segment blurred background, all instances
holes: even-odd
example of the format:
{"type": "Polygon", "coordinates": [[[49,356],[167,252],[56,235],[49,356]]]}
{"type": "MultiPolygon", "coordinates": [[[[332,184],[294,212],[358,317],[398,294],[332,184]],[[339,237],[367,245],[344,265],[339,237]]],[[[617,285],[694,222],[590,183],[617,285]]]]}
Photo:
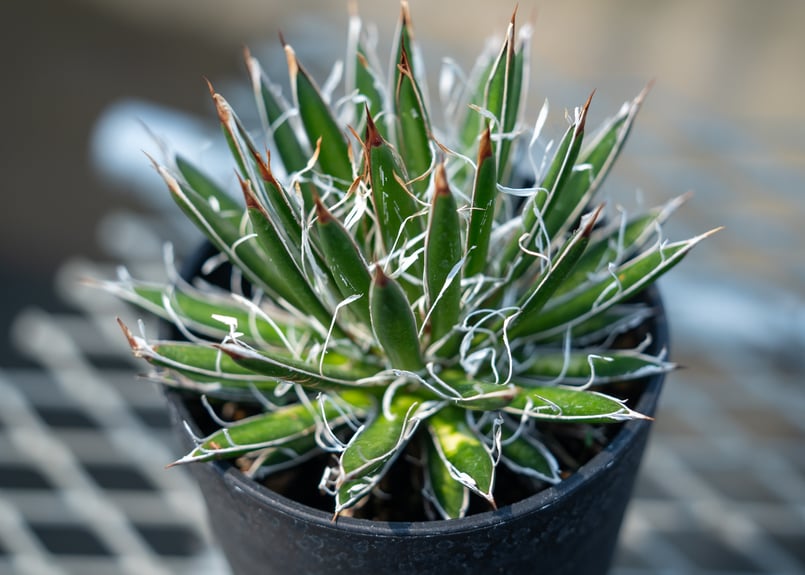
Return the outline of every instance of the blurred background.
{"type": "MultiPolygon", "coordinates": [[[[203,76],[241,110],[251,110],[240,50],[247,44],[277,81],[286,77],[277,33],[280,29],[321,83],[346,45],[347,2],[247,0],[29,0],[0,2],[3,209],[0,217],[0,573],[226,573],[216,549],[205,544],[204,513],[192,483],[180,470],[162,471],[174,449],[159,395],[150,385],[131,381],[140,366],[132,362],[112,318],[126,309],[77,285],[79,275],[113,275],[115,262],[123,261],[138,275],[160,274],[162,240],[174,241],[180,254],[196,241],[192,232],[177,224],[163,188],[141,151],[157,149],[155,137],[227,175],[229,167],[216,165],[217,131],[203,76]]],[[[589,121],[595,125],[654,79],[655,83],[606,191],[619,200],[655,204],[690,190],[696,194],[665,230],[670,239],[681,239],[724,224],[727,228],[700,246],[661,285],[671,319],[673,358],[687,368],[670,376],[636,498],[627,518],[614,572],[625,575],[656,573],[805,573],[805,198],[805,76],[803,72],[805,3],[795,0],[682,0],[661,3],[636,0],[535,0],[519,3],[519,21],[535,21],[529,110],[533,116],[547,97],[555,134],[564,127],[563,110],[580,104],[596,88],[589,121]]],[[[447,54],[468,70],[488,35],[503,33],[514,4],[476,0],[410,0],[415,30],[435,86],[441,58],[447,54]]],[[[385,60],[398,12],[397,0],[361,2],[361,15],[377,24],[381,57],[385,60]]]]}

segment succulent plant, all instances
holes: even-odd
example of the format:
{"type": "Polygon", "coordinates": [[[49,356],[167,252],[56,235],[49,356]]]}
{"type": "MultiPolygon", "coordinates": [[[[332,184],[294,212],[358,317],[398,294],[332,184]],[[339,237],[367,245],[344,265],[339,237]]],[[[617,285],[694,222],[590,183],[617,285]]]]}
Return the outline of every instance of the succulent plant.
{"type": "Polygon", "coordinates": [[[430,106],[407,6],[403,3],[389,79],[378,70],[371,35],[352,17],[342,99],[319,89],[285,40],[292,98],[288,101],[247,51],[246,62],[263,127],[256,139],[222,96],[209,87],[232,156],[242,199],[237,199],[187,159],[177,154],[155,165],[178,205],[222,255],[208,266],[228,261],[233,270],[230,287],[186,282],[174,273],[166,285],[137,281],[124,274],[105,288],[173,323],[185,338],[181,341],[153,340],[121,324],[135,354],[156,367],[153,377],[168,386],[197,393],[221,426],[176,463],[235,458],[250,473],[266,473],[298,464],[317,453],[330,452],[319,487],[335,499],[335,515],[349,513],[371,494],[404,452],[414,458],[429,510],[445,519],[464,516],[472,492],[494,507],[496,474],[501,466],[546,485],[562,480],[561,459],[552,452],[551,434],[564,423],[583,429],[643,417],[610,391],[614,384],[673,369],[666,357],[647,354],[645,342],[617,350],[611,343],[653,314],[633,297],[682,259],[705,235],[672,244],[664,239],[659,227],[682,200],[631,217],[622,210],[607,212],[594,198],[624,144],[644,96],[643,92],[586,138],[589,101],[566,116],[570,124],[561,137],[545,146],[539,134],[548,114],[545,105],[532,126],[522,119],[527,87],[530,28],[511,21],[501,44],[486,51],[466,78],[449,65],[440,78],[443,125],[437,126],[430,106]],[[221,400],[251,406],[250,416],[226,421],[214,413],[221,400]]]}

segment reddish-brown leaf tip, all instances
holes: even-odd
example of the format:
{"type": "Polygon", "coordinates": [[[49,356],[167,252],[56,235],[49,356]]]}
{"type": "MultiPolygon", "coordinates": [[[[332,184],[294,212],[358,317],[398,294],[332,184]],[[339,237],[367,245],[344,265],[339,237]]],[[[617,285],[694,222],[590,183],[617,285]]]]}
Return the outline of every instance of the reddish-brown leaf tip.
{"type": "Polygon", "coordinates": [[[595,210],[588,215],[586,222],[583,220],[584,227],[581,232],[583,237],[588,237],[590,236],[599,217],[602,212],[605,205],[604,203],[600,203],[595,209],[595,210]]]}
{"type": "Polygon", "coordinates": [[[367,126],[366,124],[366,140],[365,144],[367,148],[383,146],[384,141],[376,126],[369,109],[368,104],[366,104],[365,107],[367,126]]]}
{"type": "Polygon", "coordinates": [[[479,145],[478,160],[478,166],[485,160],[493,156],[493,153],[491,141],[491,134],[488,122],[482,134],[479,145]]]}
{"type": "Polygon", "coordinates": [[[446,170],[443,162],[439,162],[436,166],[434,177],[434,200],[440,196],[450,196],[451,193],[447,178],[446,170]]]}
{"type": "Polygon", "coordinates": [[[259,201],[251,185],[251,182],[247,179],[243,179],[240,175],[236,173],[237,178],[241,187],[247,209],[256,209],[265,214],[265,210],[259,201]]]}
{"type": "Polygon", "coordinates": [[[123,333],[127,340],[132,350],[136,353],[140,346],[130,329],[129,329],[119,316],[116,320],[123,333]]]}
{"type": "Polygon", "coordinates": [[[388,285],[390,280],[388,276],[384,273],[380,265],[374,265],[373,281],[378,287],[382,288],[388,285]]]}
{"type": "Polygon", "coordinates": [[[334,216],[330,212],[324,204],[318,194],[314,192],[313,198],[315,206],[318,221],[322,224],[327,224],[334,220],[334,216]]]}
{"type": "Polygon", "coordinates": [[[579,119],[577,129],[576,127],[575,135],[578,136],[584,132],[588,110],[595,92],[595,89],[593,89],[587,99],[586,102],[582,108],[579,119]]]}

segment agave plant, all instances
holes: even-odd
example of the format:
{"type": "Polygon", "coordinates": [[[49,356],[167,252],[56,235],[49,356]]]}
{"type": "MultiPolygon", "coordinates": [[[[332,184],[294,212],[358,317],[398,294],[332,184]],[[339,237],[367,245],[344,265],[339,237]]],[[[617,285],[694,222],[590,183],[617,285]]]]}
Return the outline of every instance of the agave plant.
{"type": "Polygon", "coordinates": [[[426,507],[447,519],[464,516],[472,493],[494,506],[496,473],[502,466],[547,485],[561,481],[562,461],[548,448],[558,423],[584,427],[645,417],[607,390],[613,384],[673,369],[666,357],[646,354],[645,341],[627,349],[613,349],[613,339],[643,322],[653,312],[633,297],[682,259],[703,236],[674,243],[664,240],[659,227],[682,200],[633,216],[598,205],[595,196],[623,146],[645,94],[629,102],[587,139],[586,122],[591,99],[568,115],[568,130],[547,145],[539,134],[546,120],[547,104],[532,126],[522,119],[527,82],[530,27],[509,23],[503,42],[483,53],[469,77],[449,65],[440,78],[443,126],[434,123],[407,6],[403,3],[389,79],[379,72],[371,35],[353,16],[341,99],[319,88],[283,39],[292,90],[288,100],[247,52],[246,61],[263,128],[256,135],[246,128],[222,95],[209,88],[234,161],[241,201],[179,154],[154,164],[178,205],[223,256],[208,261],[208,268],[227,260],[233,269],[230,287],[186,282],[174,273],[165,285],[137,281],[124,274],[105,288],[175,324],[183,341],[152,340],[121,325],[135,354],[156,367],[153,377],[168,386],[198,393],[220,426],[177,463],[234,458],[251,473],[287,468],[325,451],[331,453],[319,486],[335,498],[335,515],[350,512],[368,498],[404,452],[410,454],[423,478],[426,507]],[[252,406],[249,417],[227,420],[215,414],[221,400],[252,406]]]}

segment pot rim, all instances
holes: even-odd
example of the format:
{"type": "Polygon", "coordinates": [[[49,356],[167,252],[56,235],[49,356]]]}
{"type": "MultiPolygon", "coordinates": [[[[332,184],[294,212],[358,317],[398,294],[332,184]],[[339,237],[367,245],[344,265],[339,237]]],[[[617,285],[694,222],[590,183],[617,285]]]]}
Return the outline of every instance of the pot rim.
{"type": "MultiPolygon", "coordinates": [[[[505,521],[510,517],[535,514],[556,504],[572,494],[574,490],[615,464],[621,454],[627,450],[633,438],[652,422],[644,420],[632,420],[625,423],[605,448],[567,478],[526,498],[498,509],[479,513],[461,519],[417,521],[410,522],[384,521],[339,516],[335,522],[332,514],[308,506],[286,497],[263,486],[245,475],[229,462],[221,461],[193,464],[208,466],[233,489],[254,500],[255,504],[273,507],[275,511],[321,527],[389,537],[463,533],[488,528],[505,521]]],[[[669,334],[665,311],[657,285],[647,287],[643,297],[655,312],[648,320],[650,332],[654,339],[651,346],[654,351],[668,348],[669,334]]],[[[647,415],[654,415],[665,375],[660,373],[648,377],[635,409],[647,415]]],[[[190,425],[193,433],[199,432],[178,392],[166,389],[166,393],[181,420],[190,425]]],[[[184,432],[190,440],[189,431],[185,428],[184,432]]]]}

